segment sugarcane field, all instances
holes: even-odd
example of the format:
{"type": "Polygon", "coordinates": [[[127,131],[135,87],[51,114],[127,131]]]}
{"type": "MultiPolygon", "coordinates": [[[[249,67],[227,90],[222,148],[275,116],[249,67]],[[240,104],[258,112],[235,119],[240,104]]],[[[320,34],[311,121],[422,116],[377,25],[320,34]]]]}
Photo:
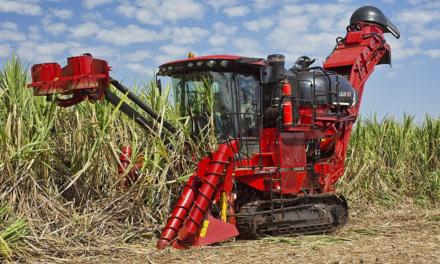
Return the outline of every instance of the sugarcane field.
{"type": "Polygon", "coordinates": [[[380,0],[367,4],[359,0],[299,1],[99,0],[0,0],[0,263],[435,263],[440,262],[440,76],[436,71],[440,66],[440,2],[428,0],[388,1],[380,0]]]}

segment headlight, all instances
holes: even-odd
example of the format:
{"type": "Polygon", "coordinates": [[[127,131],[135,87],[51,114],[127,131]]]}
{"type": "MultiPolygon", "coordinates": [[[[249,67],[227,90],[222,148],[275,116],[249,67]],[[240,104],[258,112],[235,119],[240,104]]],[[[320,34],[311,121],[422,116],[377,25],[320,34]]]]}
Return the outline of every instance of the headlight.
{"type": "Polygon", "coordinates": [[[224,60],[220,62],[220,64],[223,68],[224,67],[228,66],[229,62],[230,61],[224,60]]]}
{"type": "Polygon", "coordinates": [[[212,60],[211,60],[206,63],[208,67],[213,67],[216,63],[216,61],[212,60]]]}

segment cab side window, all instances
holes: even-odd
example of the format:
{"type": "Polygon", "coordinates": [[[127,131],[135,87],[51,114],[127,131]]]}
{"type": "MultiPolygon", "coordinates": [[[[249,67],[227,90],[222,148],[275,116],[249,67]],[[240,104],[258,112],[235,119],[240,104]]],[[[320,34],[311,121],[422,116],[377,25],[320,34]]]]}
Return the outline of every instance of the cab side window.
{"type": "Polygon", "coordinates": [[[257,122],[259,110],[258,108],[259,102],[259,83],[255,77],[256,76],[251,75],[237,74],[238,90],[239,109],[240,121],[240,135],[247,137],[257,137],[258,133],[257,122]]]}

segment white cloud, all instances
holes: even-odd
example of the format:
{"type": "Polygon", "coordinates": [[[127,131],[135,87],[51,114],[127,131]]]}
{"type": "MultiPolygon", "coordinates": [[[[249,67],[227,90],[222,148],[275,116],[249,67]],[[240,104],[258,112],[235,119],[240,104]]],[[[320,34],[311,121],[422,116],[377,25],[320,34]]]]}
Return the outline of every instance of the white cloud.
{"type": "Polygon", "coordinates": [[[86,22],[86,23],[78,25],[69,29],[71,33],[70,37],[74,39],[78,39],[88,37],[96,34],[100,31],[100,27],[95,23],[91,22],[86,22]]]}
{"type": "Polygon", "coordinates": [[[56,57],[62,54],[69,48],[68,44],[64,43],[51,42],[39,43],[31,41],[24,41],[19,44],[17,51],[17,55],[26,60],[33,63],[39,63],[43,62],[54,61],[56,57]]]}
{"type": "Polygon", "coordinates": [[[274,22],[272,18],[266,17],[268,18],[260,18],[262,19],[248,21],[244,23],[245,28],[251,31],[255,31],[257,32],[262,30],[267,29],[273,26],[274,22]]]}
{"type": "Polygon", "coordinates": [[[221,21],[220,21],[213,23],[213,29],[218,33],[222,33],[226,35],[231,35],[235,33],[238,29],[238,28],[239,27],[228,24],[227,24],[221,21]]]}
{"type": "Polygon", "coordinates": [[[83,6],[87,8],[88,9],[93,9],[98,6],[101,5],[107,4],[112,2],[112,0],[83,0],[83,6]]]}
{"type": "Polygon", "coordinates": [[[393,60],[405,59],[414,56],[427,56],[435,59],[439,58],[437,54],[438,40],[440,40],[440,29],[438,29],[437,25],[440,20],[440,2],[436,1],[408,1],[415,6],[410,9],[405,9],[398,12],[397,17],[398,24],[404,33],[400,40],[388,39],[393,51],[393,60]]]}
{"type": "Polygon", "coordinates": [[[68,42],[68,47],[69,45],[68,51],[69,49],[70,56],[77,56],[81,54],[88,53],[92,54],[93,56],[97,58],[110,60],[109,62],[111,66],[111,62],[119,57],[119,53],[114,48],[104,45],[96,46],[92,46],[89,44],[80,43],[76,42],[68,42]]]}
{"type": "MultiPolygon", "coordinates": [[[[274,0],[253,0],[253,2],[252,6],[258,11],[264,10],[269,8],[273,6],[274,5],[280,1],[274,0]]],[[[293,0],[289,1],[292,2],[292,1],[293,0]]]]}
{"type": "Polygon", "coordinates": [[[63,64],[66,57],[75,56],[86,53],[91,53],[94,57],[109,60],[109,62],[116,61],[120,56],[117,50],[106,45],[92,45],[88,43],[82,43],[75,41],[67,41],[59,42],[51,41],[51,42],[35,40],[27,40],[19,43],[16,47],[16,51],[18,56],[31,63],[38,63],[54,61],[58,60],[58,61],[62,60],[61,64],[63,64]]]}
{"type": "Polygon", "coordinates": [[[279,21],[278,25],[269,35],[269,37],[273,42],[276,47],[285,48],[291,47],[293,45],[298,45],[299,42],[298,39],[301,39],[301,43],[305,42],[301,38],[300,33],[308,31],[311,24],[311,20],[312,18],[306,15],[301,16],[297,15],[284,18],[279,21]]]}
{"type": "Polygon", "coordinates": [[[18,29],[18,25],[16,23],[8,21],[0,23],[0,28],[11,30],[16,30],[18,29]]]}
{"type": "Polygon", "coordinates": [[[66,24],[64,23],[51,23],[47,25],[46,24],[45,29],[46,31],[53,35],[58,35],[62,33],[64,33],[68,31],[68,28],[66,24]]]}
{"type": "Polygon", "coordinates": [[[392,52],[393,60],[399,60],[414,56],[420,54],[420,49],[412,47],[408,48],[401,48],[397,49],[395,48],[392,52]]]}
{"type": "Polygon", "coordinates": [[[17,13],[21,15],[40,15],[42,12],[42,8],[38,5],[33,3],[17,0],[14,1],[0,0],[0,12],[12,12],[17,13]]]}
{"type": "Polygon", "coordinates": [[[388,43],[391,47],[392,52],[391,52],[393,61],[394,60],[399,60],[407,58],[412,56],[421,54],[421,52],[420,48],[416,47],[408,47],[404,41],[393,39],[395,38],[389,38],[387,41],[388,43]]]}
{"type": "Polygon", "coordinates": [[[152,10],[148,9],[139,9],[141,10],[137,10],[135,14],[135,18],[140,22],[146,24],[157,25],[161,23],[161,21],[152,10]]]}
{"type": "Polygon", "coordinates": [[[185,18],[201,18],[204,10],[202,5],[191,0],[169,0],[163,2],[159,7],[157,14],[162,14],[162,17],[169,20],[174,21],[185,18]]]}
{"type": "Polygon", "coordinates": [[[425,53],[430,57],[435,59],[440,58],[440,49],[430,49],[425,52],[425,53]]]}
{"type": "Polygon", "coordinates": [[[138,9],[137,7],[128,3],[123,3],[116,8],[116,12],[126,17],[131,17],[135,14],[138,9]]]}
{"type": "Polygon", "coordinates": [[[164,63],[172,61],[183,58],[182,56],[178,56],[166,54],[159,54],[155,56],[154,59],[155,62],[160,65],[164,63]]]}
{"type": "Polygon", "coordinates": [[[214,34],[208,40],[210,45],[216,47],[220,46],[224,46],[230,39],[230,37],[223,35],[218,34],[214,34]]]}
{"type": "Polygon", "coordinates": [[[186,58],[187,52],[192,51],[189,47],[180,45],[172,44],[167,44],[169,45],[164,45],[159,48],[160,51],[157,53],[159,54],[154,57],[154,61],[159,64],[184,58],[186,58]]]}
{"type": "Polygon", "coordinates": [[[309,31],[309,27],[311,26],[312,22],[312,18],[307,15],[302,15],[304,16],[298,16],[288,17],[280,21],[279,26],[280,29],[286,31],[286,33],[290,31],[291,32],[302,32],[309,31]]]}
{"type": "Polygon", "coordinates": [[[45,30],[54,35],[58,34],[64,31],[70,32],[69,37],[73,40],[77,40],[92,37],[103,42],[118,46],[122,46],[137,43],[144,43],[163,40],[171,40],[172,43],[179,44],[193,44],[207,38],[210,31],[199,27],[169,27],[163,28],[160,32],[140,27],[134,24],[131,24],[124,27],[120,26],[112,27],[103,27],[94,22],[88,22],[74,26],[69,27],[63,23],[53,23],[49,20],[44,20],[44,26],[45,30]]]}
{"type": "Polygon", "coordinates": [[[164,1],[138,0],[133,3],[131,2],[125,2],[119,5],[115,10],[120,14],[128,18],[134,18],[138,21],[145,24],[158,25],[164,20],[175,22],[181,19],[197,19],[202,17],[204,13],[203,5],[192,0],[170,0],[164,1]]]}
{"type": "Polygon", "coordinates": [[[147,29],[145,29],[133,24],[131,24],[125,27],[116,27],[109,29],[100,29],[97,35],[98,39],[104,42],[115,45],[129,45],[135,43],[143,43],[161,40],[165,39],[167,36],[159,34],[155,31],[147,29]]]}
{"type": "Polygon", "coordinates": [[[104,16],[101,12],[94,10],[87,12],[81,14],[81,20],[85,22],[93,22],[96,24],[100,25],[100,27],[111,27],[115,26],[115,23],[112,17],[106,16],[104,16]]]}
{"type": "Polygon", "coordinates": [[[436,10],[418,10],[412,9],[410,10],[406,10],[399,13],[397,17],[398,21],[408,24],[414,27],[414,26],[418,26],[420,27],[429,23],[435,20],[439,20],[440,18],[440,11],[436,10]]]}
{"type": "Polygon", "coordinates": [[[29,26],[28,31],[29,29],[29,33],[27,35],[27,39],[34,41],[38,41],[42,39],[42,34],[39,26],[35,25],[31,25],[33,26],[29,26]]]}
{"type": "Polygon", "coordinates": [[[351,15],[351,13],[347,13],[345,14],[341,14],[334,16],[327,16],[317,17],[315,21],[314,22],[315,26],[320,30],[327,32],[331,32],[335,34],[340,34],[345,33],[345,29],[349,22],[351,15]]]}
{"type": "Polygon", "coordinates": [[[225,8],[223,11],[228,17],[235,17],[244,16],[250,12],[250,7],[245,5],[240,5],[242,6],[234,6],[225,8]]]}
{"type": "Polygon", "coordinates": [[[171,29],[171,39],[172,37],[174,43],[181,44],[193,44],[205,38],[206,38],[209,33],[209,31],[205,29],[198,27],[176,27],[171,29]]]}
{"type": "Polygon", "coordinates": [[[127,63],[129,64],[125,64],[125,67],[129,69],[130,71],[141,74],[142,75],[154,75],[154,71],[155,72],[153,68],[151,68],[139,63],[127,63]]]}
{"type": "Polygon", "coordinates": [[[124,55],[124,59],[131,62],[135,62],[142,61],[150,57],[151,55],[151,53],[149,51],[145,50],[140,50],[138,51],[137,51],[130,53],[124,55]]]}
{"type": "Polygon", "coordinates": [[[215,9],[216,10],[223,7],[232,6],[237,4],[240,2],[237,0],[221,0],[223,1],[215,0],[210,0],[206,1],[208,5],[209,5],[215,9]]]}
{"type": "Polygon", "coordinates": [[[10,55],[12,52],[11,46],[8,44],[0,44],[0,58],[2,57],[6,57],[10,55]]]}
{"type": "Polygon", "coordinates": [[[408,0],[409,3],[413,5],[417,5],[421,3],[426,3],[431,1],[427,0],[408,0]]]}
{"type": "Polygon", "coordinates": [[[296,38],[289,39],[288,41],[283,40],[281,44],[277,46],[283,49],[285,53],[289,55],[289,59],[296,60],[298,56],[305,55],[315,58],[322,59],[329,54],[334,46],[335,42],[335,35],[332,33],[319,32],[314,34],[310,33],[303,33],[296,35],[296,38]]]}
{"type": "Polygon", "coordinates": [[[49,8],[50,11],[54,16],[64,20],[65,18],[65,20],[69,19],[73,16],[73,12],[71,10],[65,9],[57,9],[49,8]]]}
{"type": "Polygon", "coordinates": [[[268,52],[276,52],[285,54],[288,60],[296,60],[298,56],[305,55],[319,59],[324,59],[331,51],[335,44],[335,38],[338,36],[344,36],[345,32],[345,27],[348,25],[350,16],[355,8],[349,4],[334,3],[332,4],[289,4],[283,7],[273,18],[274,22],[277,26],[269,33],[268,38],[271,44],[268,52]]]}
{"type": "Polygon", "coordinates": [[[167,54],[172,55],[178,57],[184,57],[189,50],[186,47],[177,45],[163,45],[165,46],[161,46],[159,49],[167,54]]]}
{"type": "Polygon", "coordinates": [[[41,21],[43,30],[54,36],[58,35],[62,33],[69,33],[70,30],[73,30],[67,26],[67,24],[59,22],[53,22],[52,20],[52,16],[45,16],[41,21]]]}
{"type": "Polygon", "coordinates": [[[259,42],[255,40],[250,38],[238,38],[233,41],[233,45],[237,48],[241,50],[245,50],[250,48],[251,47],[256,48],[259,46],[254,43],[258,43],[259,42]]]}
{"type": "Polygon", "coordinates": [[[346,16],[350,16],[355,8],[353,6],[346,4],[342,4],[339,3],[335,4],[308,4],[286,5],[280,13],[279,12],[280,17],[291,17],[288,15],[306,15],[313,18],[330,17],[336,18],[341,15],[346,16]]]}
{"type": "Polygon", "coordinates": [[[22,41],[26,39],[26,38],[25,34],[22,33],[17,31],[17,30],[4,29],[0,29],[0,41],[5,41],[3,42],[12,41],[18,42],[16,41],[22,41]]]}
{"type": "Polygon", "coordinates": [[[219,22],[214,23],[213,27],[214,33],[208,40],[210,45],[216,47],[218,47],[226,45],[228,41],[230,41],[235,32],[239,29],[237,28],[239,27],[226,24],[223,22],[219,21],[219,22]]]}
{"type": "Polygon", "coordinates": [[[412,33],[410,37],[408,37],[408,40],[412,42],[414,45],[418,46],[426,42],[427,42],[440,39],[440,30],[430,29],[422,29],[412,33]]]}
{"type": "Polygon", "coordinates": [[[264,56],[261,51],[261,46],[259,42],[255,39],[249,38],[238,38],[233,40],[233,44],[235,48],[237,48],[239,54],[243,56],[255,57],[259,57],[264,56]]]}

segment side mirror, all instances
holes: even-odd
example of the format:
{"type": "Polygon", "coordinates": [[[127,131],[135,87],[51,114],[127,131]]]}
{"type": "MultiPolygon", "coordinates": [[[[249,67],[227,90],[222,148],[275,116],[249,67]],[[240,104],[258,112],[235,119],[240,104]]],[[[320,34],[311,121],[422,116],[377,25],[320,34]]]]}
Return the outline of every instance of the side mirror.
{"type": "Polygon", "coordinates": [[[266,84],[270,82],[272,78],[272,73],[273,71],[272,66],[262,66],[260,69],[260,81],[262,84],[266,84]]]}
{"type": "Polygon", "coordinates": [[[160,96],[162,93],[162,89],[161,80],[157,78],[159,76],[156,75],[156,85],[158,88],[160,96]]]}

